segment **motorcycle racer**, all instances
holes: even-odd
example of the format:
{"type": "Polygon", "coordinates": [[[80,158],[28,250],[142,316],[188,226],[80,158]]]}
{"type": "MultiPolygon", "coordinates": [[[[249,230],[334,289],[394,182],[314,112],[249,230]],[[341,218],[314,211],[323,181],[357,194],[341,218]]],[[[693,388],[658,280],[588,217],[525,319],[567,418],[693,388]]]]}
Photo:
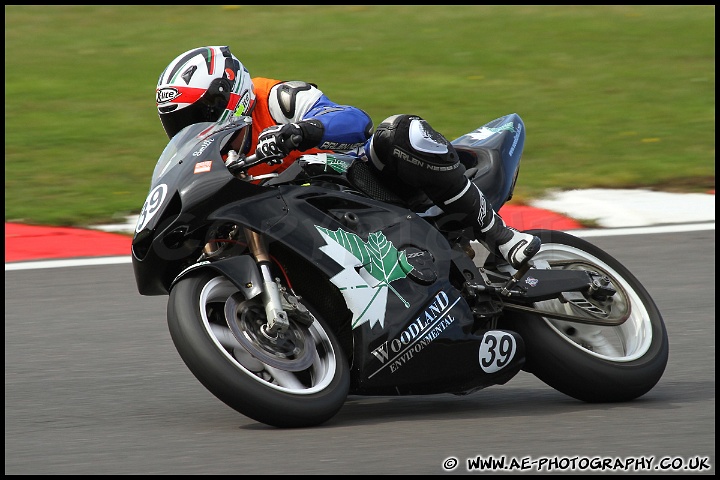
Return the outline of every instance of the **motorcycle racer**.
{"type": "Polygon", "coordinates": [[[353,153],[365,160],[378,177],[402,197],[420,190],[441,210],[454,216],[461,224],[472,228],[477,239],[516,268],[523,266],[540,250],[540,238],[508,228],[476,185],[464,176],[465,168],[452,144],[418,115],[393,115],[382,121],[373,134],[373,121],[362,109],[332,102],[316,85],[302,81],[288,81],[250,76],[249,72],[226,46],[207,46],[188,50],[177,57],[161,72],[156,89],[156,103],[160,119],[167,136],[171,138],[185,127],[198,122],[230,122],[233,116],[252,116],[252,131],[240,154],[257,154],[268,163],[254,167],[253,174],[281,172],[301,155],[323,151],[353,153]]]}

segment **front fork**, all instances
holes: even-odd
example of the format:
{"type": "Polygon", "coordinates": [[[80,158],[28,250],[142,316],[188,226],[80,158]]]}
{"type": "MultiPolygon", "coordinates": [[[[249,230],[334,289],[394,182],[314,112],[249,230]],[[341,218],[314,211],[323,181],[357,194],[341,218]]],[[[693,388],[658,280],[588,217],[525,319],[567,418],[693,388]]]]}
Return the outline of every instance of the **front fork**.
{"type": "Polygon", "coordinates": [[[283,308],[283,304],[278,284],[273,280],[270,269],[270,257],[260,234],[245,227],[245,235],[248,242],[249,249],[257,261],[261,274],[263,282],[263,291],[262,295],[267,319],[267,324],[261,327],[262,332],[269,338],[275,338],[277,334],[286,331],[289,327],[288,315],[283,308]]]}

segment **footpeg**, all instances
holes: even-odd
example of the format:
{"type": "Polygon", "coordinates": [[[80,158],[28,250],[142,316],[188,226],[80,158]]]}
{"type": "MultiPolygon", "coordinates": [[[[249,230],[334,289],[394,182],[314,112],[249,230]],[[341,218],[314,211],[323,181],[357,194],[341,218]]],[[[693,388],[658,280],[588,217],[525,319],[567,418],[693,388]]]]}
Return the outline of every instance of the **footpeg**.
{"type": "Polygon", "coordinates": [[[523,278],[533,265],[532,261],[528,261],[523,264],[501,289],[500,294],[504,296],[510,296],[511,294],[510,290],[515,286],[519,280],[523,278]]]}

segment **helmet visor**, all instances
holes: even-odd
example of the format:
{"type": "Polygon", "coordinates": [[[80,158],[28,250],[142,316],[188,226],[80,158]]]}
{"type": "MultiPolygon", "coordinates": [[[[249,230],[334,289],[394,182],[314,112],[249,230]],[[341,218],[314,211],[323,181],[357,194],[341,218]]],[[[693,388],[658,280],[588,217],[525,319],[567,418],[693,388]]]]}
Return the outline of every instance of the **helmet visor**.
{"type": "Polygon", "coordinates": [[[209,91],[194,103],[183,108],[163,113],[167,110],[171,110],[174,106],[159,107],[159,115],[163,126],[169,138],[171,138],[181,130],[187,126],[195,123],[204,122],[214,122],[218,120],[226,107],[230,96],[230,92],[211,92],[209,91]]]}

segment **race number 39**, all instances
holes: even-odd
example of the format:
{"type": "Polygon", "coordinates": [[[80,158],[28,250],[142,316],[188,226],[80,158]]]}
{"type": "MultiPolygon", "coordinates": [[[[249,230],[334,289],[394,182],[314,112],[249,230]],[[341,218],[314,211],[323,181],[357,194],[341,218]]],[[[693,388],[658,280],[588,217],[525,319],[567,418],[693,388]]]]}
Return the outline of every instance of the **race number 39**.
{"type": "Polygon", "coordinates": [[[516,342],[514,337],[506,332],[498,331],[487,331],[484,336],[479,349],[479,363],[483,371],[487,373],[493,373],[499,371],[511,362],[516,352],[516,342]]]}
{"type": "Polygon", "coordinates": [[[160,207],[164,201],[168,190],[166,184],[160,184],[150,192],[143,206],[136,225],[135,232],[138,233],[143,230],[158,211],[159,211],[160,207]]]}

